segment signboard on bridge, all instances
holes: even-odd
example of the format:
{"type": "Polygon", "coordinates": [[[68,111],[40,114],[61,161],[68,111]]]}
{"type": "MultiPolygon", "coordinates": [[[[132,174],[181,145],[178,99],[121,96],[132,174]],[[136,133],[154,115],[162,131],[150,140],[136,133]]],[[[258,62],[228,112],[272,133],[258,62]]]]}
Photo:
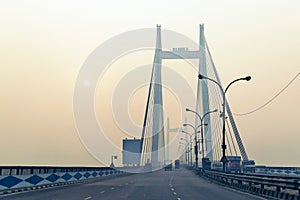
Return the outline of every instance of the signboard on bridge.
{"type": "Polygon", "coordinates": [[[140,156],[141,140],[139,139],[124,139],[123,142],[123,157],[122,161],[123,165],[139,165],[140,163],[140,156]]]}

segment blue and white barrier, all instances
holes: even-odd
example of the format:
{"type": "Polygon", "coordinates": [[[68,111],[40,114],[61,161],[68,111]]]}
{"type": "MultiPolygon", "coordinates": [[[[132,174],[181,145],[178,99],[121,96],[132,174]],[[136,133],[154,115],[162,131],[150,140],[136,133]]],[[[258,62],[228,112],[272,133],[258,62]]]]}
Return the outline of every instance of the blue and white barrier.
{"type": "MultiPolygon", "coordinates": [[[[0,175],[0,191],[10,189],[31,187],[44,185],[48,185],[60,183],[73,182],[100,177],[108,176],[117,174],[121,174],[124,172],[110,168],[65,168],[67,167],[62,168],[40,167],[33,167],[29,170],[23,170],[31,167],[18,167],[17,170],[11,170],[16,168],[11,168],[10,174],[4,175],[0,175]],[[35,170],[38,169],[44,169],[43,172],[52,171],[56,171],[51,173],[19,174],[16,173],[12,174],[12,172],[20,172],[18,169],[24,169],[20,171],[23,172],[37,172],[42,170],[35,170]]],[[[0,167],[1,173],[7,172],[0,167]]]]}
{"type": "Polygon", "coordinates": [[[294,167],[256,167],[256,173],[267,174],[274,175],[291,176],[295,176],[300,177],[300,168],[294,167]]]}

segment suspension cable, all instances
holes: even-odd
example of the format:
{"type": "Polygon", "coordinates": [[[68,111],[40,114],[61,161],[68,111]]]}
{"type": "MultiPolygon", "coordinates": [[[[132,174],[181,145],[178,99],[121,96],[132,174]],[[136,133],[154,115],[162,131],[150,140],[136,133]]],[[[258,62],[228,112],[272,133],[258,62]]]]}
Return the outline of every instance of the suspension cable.
{"type": "Polygon", "coordinates": [[[300,72],[298,72],[292,79],[292,80],[288,82],[288,84],[284,87],[274,96],[268,101],[262,105],[251,111],[244,113],[233,113],[234,115],[239,116],[243,116],[251,114],[260,110],[269,104],[274,100],[283,92],[293,83],[300,74],[300,72]]]}

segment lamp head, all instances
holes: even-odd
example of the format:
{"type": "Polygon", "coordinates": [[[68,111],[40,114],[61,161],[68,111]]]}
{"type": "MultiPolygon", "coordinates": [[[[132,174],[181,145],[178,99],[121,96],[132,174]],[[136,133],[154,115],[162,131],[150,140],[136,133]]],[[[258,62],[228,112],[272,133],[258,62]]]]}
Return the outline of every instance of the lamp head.
{"type": "Polygon", "coordinates": [[[204,79],[204,76],[200,74],[198,76],[199,79],[204,79]]]}
{"type": "Polygon", "coordinates": [[[208,126],[207,122],[206,124],[205,122],[204,126],[208,126]]]}
{"type": "Polygon", "coordinates": [[[244,78],[246,81],[250,81],[251,80],[251,76],[248,76],[244,78]]]}
{"type": "Polygon", "coordinates": [[[184,131],[182,131],[182,133],[189,134],[188,132],[184,131]]]}
{"type": "Polygon", "coordinates": [[[183,124],[183,126],[187,126],[187,124],[183,124]]]}
{"type": "Polygon", "coordinates": [[[218,110],[219,109],[215,109],[214,111],[213,109],[213,112],[217,112],[218,110]]]}
{"type": "Polygon", "coordinates": [[[190,109],[188,108],[186,108],[186,111],[190,111],[190,109]]]}

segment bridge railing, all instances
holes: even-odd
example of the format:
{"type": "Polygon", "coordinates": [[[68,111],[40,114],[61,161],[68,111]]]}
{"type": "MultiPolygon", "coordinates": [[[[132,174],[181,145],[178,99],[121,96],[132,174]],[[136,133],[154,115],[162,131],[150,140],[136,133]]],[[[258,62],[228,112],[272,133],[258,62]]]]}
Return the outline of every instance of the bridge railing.
{"type": "Polygon", "coordinates": [[[287,176],[299,176],[300,178],[300,168],[298,167],[285,167],[267,166],[256,166],[255,168],[257,173],[270,174],[280,175],[287,176]]]}
{"type": "Polygon", "coordinates": [[[217,182],[242,190],[252,193],[259,194],[263,196],[267,196],[272,197],[284,199],[300,199],[300,178],[296,177],[288,177],[269,175],[242,174],[231,174],[219,172],[211,171],[206,171],[204,172],[200,172],[202,176],[204,176],[217,182]]]}
{"type": "Polygon", "coordinates": [[[4,193],[23,191],[26,187],[26,190],[37,189],[47,187],[51,187],[59,185],[72,184],[84,182],[88,179],[114,175],[123,174],[124,172],[120,170],[107,167],[61,167],[39,166],[0,166],[0,194],[6,194],[4,193]]]}
{"type": "Polygon", "coordinates": [[[90,171],[109,170],[113,170],[112,168],[106,167],[66,167],[48,166],[0,166],[0,176],[11,175],[21,175],[40,174],[54,173],[65,172],[75,172],[90,171]]]}

